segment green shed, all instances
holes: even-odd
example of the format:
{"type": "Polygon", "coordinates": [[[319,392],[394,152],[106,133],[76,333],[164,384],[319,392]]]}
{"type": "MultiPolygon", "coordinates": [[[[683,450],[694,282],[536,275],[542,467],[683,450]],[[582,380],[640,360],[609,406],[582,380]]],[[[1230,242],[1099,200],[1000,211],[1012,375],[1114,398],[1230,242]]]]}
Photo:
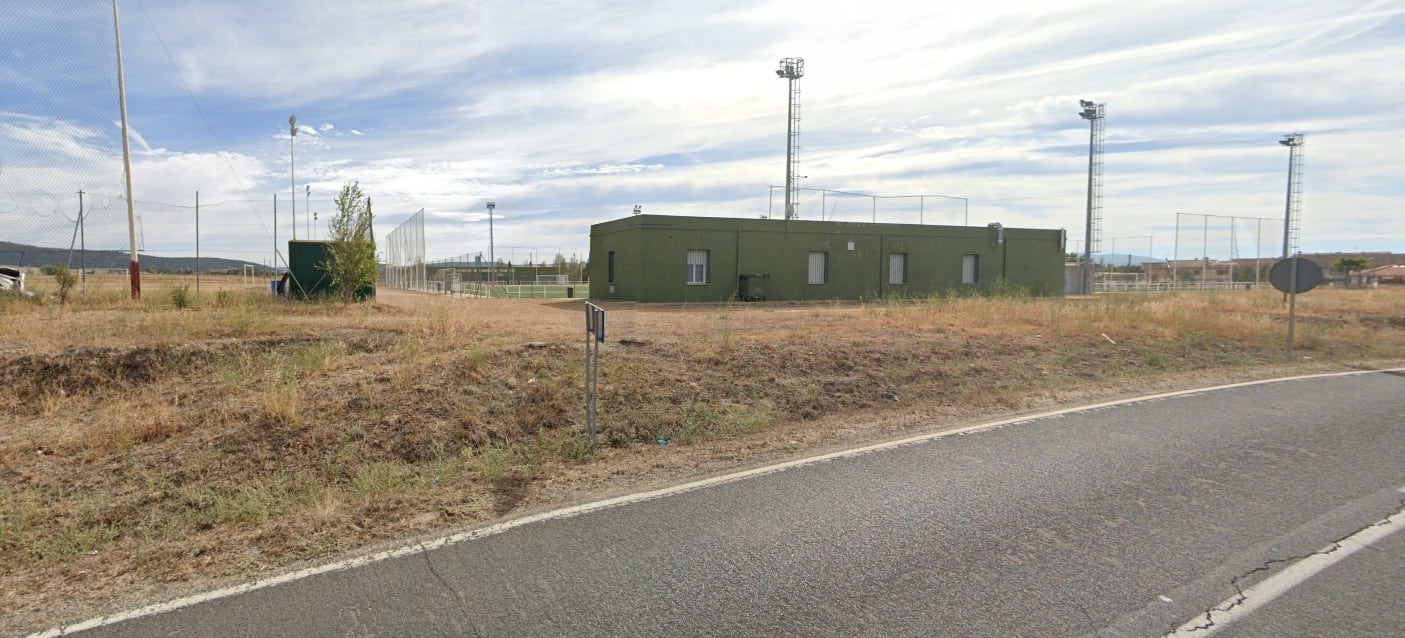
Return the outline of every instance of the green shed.
{"type": "Polygon", "coordinates": [[[329,241],[293,240],[288,242],[288,261],[291,278],[288,288],[288,296],[303,299],[329,294],[333,284],[321,265],[327,260],[329,241]]]}
{"type": "Polygon", "coordinates": [[[1035,294],[1054,295],[1063,292],[1064,230],[1007,228],[995,223],[982,227],[644,215],[637,215],[592,225],[590,247],[590,298],[657,302],[692,302],[729,300],[819,300],[925,296],[954,289],[978,289],[1001,281],[1025,286],[1035,294]]]}
{"type": "MultiPolygon", "coordinates": [[[[288,242],[289,270],[291,277],[288,294],[293,297],[304,299],[337,294],[335,284],[323,267],[329,258],[329,248],[333,242],[329,241],[301,240],[294,240],[288,242]]],[[[376,293],[374,285],[367,285],[356,291],[355,297],[359,300],[374,298],[376,293]]]]}

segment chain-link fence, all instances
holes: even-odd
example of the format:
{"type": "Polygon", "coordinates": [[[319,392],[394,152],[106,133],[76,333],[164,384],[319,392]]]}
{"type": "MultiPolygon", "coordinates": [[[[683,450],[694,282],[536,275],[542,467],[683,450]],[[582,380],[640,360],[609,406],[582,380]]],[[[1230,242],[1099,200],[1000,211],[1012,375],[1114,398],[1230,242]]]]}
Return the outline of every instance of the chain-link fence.
{"type": "MultiPolygon", "coordinates": [[[[801,199],[796,206],[797,218],[810,220],[941,225],[969,225],[969,203],[967,198],[953,196],[928,194],[918,195],[886,196],[817,188],[799,188],[801,199]]],[[[784,186],[771,186],[768,198],[768,217],[776,218],[783,217],[782,211],[785,191],[784,186]]]]}
{"type": "Polygon", "coordinates": [[[7,2],[0,6],[0,35],[14,58],[0,77],[0,192],[0,265],[19,267],[50,263],[55,255],[40,250],[80,249],[85,244],[95,250],[129,250],[126,201],[109,193],[124,193],[121,130],[112,124],[119,120],[115,41],[110,3],[91,1],[68,3],[37,3],[7,2]]]}
{"type": "Polygon", "coordinates": [[[425,246],[424,227],[425,212],[421,209],[400,225],[387,234],[383,255],[384,263],[382,280],[383,286],[415,290],[426,290],[425,246]]]}
{"type": "Polygon", "coordinates": [[[1223,286],[1233,289],[1267,282],[1267,272],[1282,253],[1283,219],[1192,213],[1177,213],[1173,258],[1164,264],[1147,264],[1147,272],[1150,282],[1167,282],[1195,286],[1223,286]]]}

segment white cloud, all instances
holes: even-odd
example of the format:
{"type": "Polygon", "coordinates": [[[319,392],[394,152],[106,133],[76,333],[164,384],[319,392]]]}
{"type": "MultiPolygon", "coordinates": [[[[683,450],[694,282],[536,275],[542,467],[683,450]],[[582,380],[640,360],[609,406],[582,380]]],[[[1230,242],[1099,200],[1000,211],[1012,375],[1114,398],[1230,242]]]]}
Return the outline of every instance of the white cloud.
{"type": "MultiPolygon", "coordinates": [[[[326,209],[340,184],[359,179],[389,227],[422,206],[432,219],[431,254],[466,252],[487,241],[480,217],[483,200],[499,200],[504,241],[585,245],[588,224],[627,214],[635,202],[658,212],[751,216],[765,212],[767,187],[783,180],[786,84],[773,74],[779,58],[804,55],[800,164],[805,186],[895,194],[942,194],[969,198],[971,220],[1081,229],[1088,126],[1075,115],[1080,97],[1108,102],[1105,221],[1109,234],[1140,235],[1174,224],[1176,210],[1224,210],[1280,215],[1286,154],[1274,143],[1280,134],[1301,129],[1309,134],[1304,243],[1400,237],[1402,188],[1392,171],[1405,157],[1390,141],[1402,133],[1404,76],[1394,71],[1405,50],[1399,2],[1224,1],[1144,2],[1133,8],[1102,0],[1045,4],[1009,1],[921,5],[892,1],[815,6],[803,2],[641,3],[622,1],[340,3],[334,12],[315,0],[186,3],[148,0],[148,11],[227,148],[225,153],[142,126],[159,149],[144,148],[136,183],[178,195],[193,188],[243,192],[269,210],[273,193],[289,194],[287,128],[277,124],[291,111],[308,117],[296,142],[299,184],[312,184],[315,198],[298,206],[326,209]],[[245,188],[227,183],[236,172],[245,188]]],[[[110,151],[95,152],[81,125],[59,133],[3,117],[0,136],[110,167],[110,151]]],[[[171,66],[137,28],[128,75],[159,79],[171,66]]],[[[187,100],[177,79],[146,81],[157,99],[187,100]]],[[[938,200],[934,215],[950,222],[955,200],[938,200]]],[[[807,214],[819,215],[819,203],[804,193],[807,214]]]]}

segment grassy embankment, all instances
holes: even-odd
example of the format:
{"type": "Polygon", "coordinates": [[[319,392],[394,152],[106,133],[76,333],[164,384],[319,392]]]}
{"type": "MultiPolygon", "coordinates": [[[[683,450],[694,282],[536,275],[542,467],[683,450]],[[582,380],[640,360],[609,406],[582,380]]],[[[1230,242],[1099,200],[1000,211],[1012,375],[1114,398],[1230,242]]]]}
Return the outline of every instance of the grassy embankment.
{"type": "Polygon", "coordinates": [[[583,367],[579,302],[452,300],[386,292],[376,304],[282,303],[261,290],[239,289],[237,277],[209,285],[199,298],[174,293],[185,279],[148,282],[143,302],[129,301],[117,286],[91,288],[86,303],[0,298],[7,334],[0,346],[0,376],[10,385],[0,397],[0,618],[16,628],[86,614],[131,597],[159,595],[182,583],[245,576],[415,533],[475,524],[518,509],[688,474],[716,471],[844,440],[859,440],[955,420],[1214,379],[1405,360],[1405,290],[1317,291],[1300,297],[1297,359],[1285,362],[1282,298],[1270,292],[1077,299],[953,297],[866,304],[611,307],[612,338],[603,355],[600,384],[601,449],[592,453],[580,433],[583,367]]]}

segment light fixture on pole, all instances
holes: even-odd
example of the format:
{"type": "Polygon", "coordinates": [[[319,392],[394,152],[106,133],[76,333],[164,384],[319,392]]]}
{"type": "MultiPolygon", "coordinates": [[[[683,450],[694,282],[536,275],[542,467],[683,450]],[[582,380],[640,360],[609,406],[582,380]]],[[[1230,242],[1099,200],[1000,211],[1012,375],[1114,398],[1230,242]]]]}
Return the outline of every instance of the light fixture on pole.
{"type": "Polygon", "coordinates": [[[495,271],[496,265],[493,234],[493,220],[495,205],[495,201],[488,201],[486,205],[488,212],[488,216],[490,228],[490,239],[489,282],[494,280],[493,274],[495,271]]]}
{"type": "Polygon", "coordinates": [[[1105,116],[1105,104],[1080,99],[1081,112],[1079,116],[1090,122],[1090,141],[1086,223],[1085,232],[1082,294],[1091,294],[1093,290],[1093,272],[1092,255],[1100,239],[1101,219],[1103,120],[1105,116]]]}
{"type": "Polygon", "coordinates": [[[1301,186],[1303,166],[1303,147],[1306,139],[1302,133],[1284,135],[1279,143],[1290,148],[1290,159],[1285,210],[1283,253],[1282,257],[1286,259],[1297,253],[1300,234],[1301,196],[1301,186]]]}
{"type": "Polygon", "coordinates": [[[297,132],[297,120],[295,115],[291,115],[288,120],[290,128],[290,182],[292,213],[292,239],[296,241],[296,198],[294,152],[294,142],[297,132]]]}
{"type": "Polygon", "coordinates": [[[310,185],[305,185],[305,224],[310,225],[306,228],[305,237],[311,240],[312,234],[310,224],[311,224],[310,207],[309,203],[310,197],[310,185]]]}
{"type": "Polygon", "coordinates": [[[795,173],[798,165],[798,152],[800,132],[800,85],[799,80],[804,74],[804,58],[783,58],[776,72],[777,76],[788,80],[789,96],[787,126],[786,189],[785,206],[785,219],[795,219],[798,206],[798,186],[795,173]]]}

